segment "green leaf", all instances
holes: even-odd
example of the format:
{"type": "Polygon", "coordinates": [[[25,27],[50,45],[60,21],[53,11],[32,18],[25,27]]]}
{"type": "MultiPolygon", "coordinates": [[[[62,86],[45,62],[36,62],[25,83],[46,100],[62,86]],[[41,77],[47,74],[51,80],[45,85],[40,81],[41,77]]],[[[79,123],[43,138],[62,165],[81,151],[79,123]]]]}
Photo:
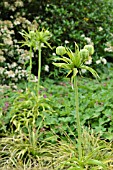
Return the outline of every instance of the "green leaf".
{"type": "Polygon", "coordinates": [[[104,170],[106,170],[106,168],[107,167],[103,164],[103,162],[97,160],[91,159],[87,161],[87,164],[93,165],[102,166],[104,168],[105,168],[104,170]]]}
{"type": "Polygon", "coordinates": [[[72,49],[66,48],[67,52],[68,55],[71,60],[72,60],[73,56],[74,58],[74,53],[70,50],[72,49]]]}
{"type": "Polygon", "coordinates": [[[73,74],[71,78],[71,84],[73,84],[74,77],[76,76],[78,72],[77,68],[74,68],[73,70],[73,74]]]}
{"type": "Polygon", "coordinates": [[[70,70],[66,76],[66,77],[70,76],[68,75],[72,73],[72,70],[70,70]]]}
{"type": "Polygon", "coordinates": [[[96,71],[90,67],[83,65],[79,68],[83,69],[87,69],[86,70],[90,71],[95,78],[100,78],[96,71]]]}
{"type": "Polygon", "coordinates": [[[70,64],[60,63],[54,63],[53,61],[53,63],[55,66],[67,69],[71,70],[69,69],[71,69],[71,65],[70,64]]]}
{"type": "Polygon", "coordinates": [[[70,59],[66,57],[61,58],[57,57],[59,58],[55,58],[55,60],[59,60],[60,62],[60,60],[66,62],[67,63],[71,63],[71,60],[70,59]]]}

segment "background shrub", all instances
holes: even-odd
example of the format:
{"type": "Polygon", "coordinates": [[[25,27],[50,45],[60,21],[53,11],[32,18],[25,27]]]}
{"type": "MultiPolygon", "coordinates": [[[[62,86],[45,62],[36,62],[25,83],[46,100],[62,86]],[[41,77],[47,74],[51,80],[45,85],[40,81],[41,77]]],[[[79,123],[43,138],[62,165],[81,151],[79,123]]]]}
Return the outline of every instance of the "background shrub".
{"type": "MultiPolygon", "coordinates": [[[[19,33],[22,29],[27,30],[28,27],[36,29],[44,27],[45,29],[49,29],[50,32],[52,32],[53,36],[51,39],[51,46],[55,47],[62,44],[68,45],[73,51],[73,42],[76,41],[81,48],[86,44],[94,44],[95,48],[95,52],[93,62],[93,66],[98,65],[99,71],[103,69],[102,65],[106,65],[106,60],[100,60],[105,57],[108,61],[113,62],[113,48],[112,44],[113,32],[113,17],[112,19],[113,11],[113,5],[112,1],[108,1],[102,0],[100,1],[96,0],[95,2],[90,0],[83,1],[83,0],[76,1],[72,0],[68,1],[69,0],[37,0],[26,0],[20,1],[10,0],[0,2],[1,19],[0,24],[1,31],[0,32],[0,47],[1,45],[0,55],[1,67],[0,71],[3,76],[1,81],[2,83],[17,82],[21,79],[27,76],[26,70],[29,57],[29,53],[27,48],[22,48],[18,42],[23,39],[19,33]],[[21,71],[18,71],[21,66],[21,71]]],[[[42,68],[45,69],[45,65],[49,65],[50,71],[54,71],[54,67],[51,63],[54,56],[55,51],[53,47],[53,52],[45,50],[43,51],[42,68]]],[[[32,71],[36,76],[37,64],[37,60],[35,54],[33,60],[34,66],[32,71]]],[[[56,67],[54,73],[50,73],[55,76],[63,73],[61,69],[60,72],[56,67]]],[[[43,76],[44,76],[46,72],[43,72],[43,76]]]]}

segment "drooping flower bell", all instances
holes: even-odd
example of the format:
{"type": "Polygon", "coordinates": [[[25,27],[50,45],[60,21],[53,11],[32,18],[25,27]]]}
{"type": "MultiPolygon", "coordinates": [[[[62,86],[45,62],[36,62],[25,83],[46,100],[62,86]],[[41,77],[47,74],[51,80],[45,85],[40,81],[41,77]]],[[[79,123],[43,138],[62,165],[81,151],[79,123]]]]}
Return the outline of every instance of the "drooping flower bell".
{"type": "Polygon", "coordinates": [[[87,49],[89,52],[89,56],[91,56],[94,52],[94,47],[91,45],[86,45],[85,44],[84,49],[87,49]]]}
{"type": "Polygon", "coordinates": [[[80,51],[80,55],[82,63],[83,63],[88,60],[89,56],[89,51],[86,49],[81,49],[80,51]]]}
{"type": "Polygon", "coordinates": [[[56,49],[56,54],[59,55],[64,56],[62,55],[66,54],[66,50],[65,47],[61,46],[58,46],[56,49]]]}

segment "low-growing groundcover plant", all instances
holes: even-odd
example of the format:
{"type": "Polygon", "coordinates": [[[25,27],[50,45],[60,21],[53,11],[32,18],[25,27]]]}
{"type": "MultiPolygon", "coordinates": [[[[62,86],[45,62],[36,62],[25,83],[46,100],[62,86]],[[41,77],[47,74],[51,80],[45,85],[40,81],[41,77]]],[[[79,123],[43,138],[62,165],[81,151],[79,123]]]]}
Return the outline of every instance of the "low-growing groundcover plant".
{"type": "MultiPolygon", "coordinates": [[[[38,154],[38,160],[40,165],[40,169],[37,162],[37,159],[35,159],[32,153],[33,148],[32,144],[33,143],[29,144],[28,137],[24,138],[26,136],[25,132],[23,135],[17,136],[12,134],[12,136],[9,134],[7,137],[8,129],[4,133],[7,138],[1,138],[0,144],[0,156],[5,154],[4,159],[4,168],[3,165],[3,159],[0,159],[1,160],[0,164],[2,165],[1,170],[8,169],[8,170],[12,169],[17,170],[23,169],[30,170],[34,170],[38,169],[40,170],[50,169],[56,169],[57,165],[61,170],[61,167],[66,167],[63,169],[67,169],[73,165],[66,165],[66,161],[72,156],[72,158],[74,154],[78,158],[78,152],[76,148],[76,135],[73,139],[72,134],[74,137],[76,128],[74,117],[75,113],[74,103],[76,102],[73,101],[74,95],[68,79],[67,78],[60,81],[61,82],[48,79],[46,81],[41,83],[45,88],[41,89],[41,93],[49,98],[50,98],[52,106],[58,113],[56,116],[53,112],[51,115],[45,113],[45,120],[44,122],[47,128],[48,124],[53,130],[54,134],[51,134],[51,139],[53,138],[55,141],[59,141],[58,146],[54,143],[52,146],[50,142],[45,143],[48,147],[47,151],[46,149],[46,155],[41,154],[40,159],[38,154]],[[17,153],[10,155],[15,150],[25,150],[26,145],[30,147],[29,154],[33,162],[32,164],[23,164],[21,160],[19,161],[17,160],[15,164],[15,168],[11,161],[10,164],[10,158],[15,159],[17,153]],[[49,160],[48,167],[45,163],[43,166],[43,158],[49,160]],[[20,142],[19,136],[24,144],[19,146],[20,142]],[[74,130],[72,124],[74,123],[75,127],[74,130]],[[5,160],[9,158],[9,161],[8,162],[5,160]],[[53,168],[53,163],[55,160],[54,166],[53,168]],[[9,142],[6,141],[10,138],[9,142]],[[32,165],[35,168],[31,168],[32,165]],[[51,88],[49,87],[51,83],[51,88]],[[51,151],[51,156],[49,155],[51,151]],[[6,150],[9,148],[9,151],[6,150]],[[10,148],[10,144],[12,145],[10,148]],[[13,158],[10,156],[14,156],[13,158]],[[13,140],[14,137],[14,142],[13,140]]],[[[97,81],[93,79],[88,78],[84,78],[78,77],[79,83],[78,83],[80,94],[79,92],[80,104],[80,112],[82,112],[81,121],[82,126],[89,120],[91,121],[94,129],[93,133],[85,133],[83,137],[84,141],[82,139],[82,145],[85,150],[83,153],[92,153],[90,149],[95,150],[96,144],[100,146],[104,144],[104,149],[101,149],[97,152],[97,158],[95,152],[91,157],[100,160],[104,160],[104,163],[106,163],[108,169],[112,170],[113,166],[112,160],[113,156],[113,144],[111,139],[111,142],[106,142],[99,137],[96,133],[101,135],[102,135],[102,127],[104,124],[101,127],[100,131],[97,129],[95,134],[95,127],[99,128],[99,124],[92,116],[92,113],[95,117],[98,112],[96,112],[97,108],[99,109],[100,107],[98,104],[96,109],[92,104],[96,102],[96,101],[101,102],[105,101],[106,105],[103,111],[107,113],[110,117],[110,109],[108,113],[108,109],[112,106],[112,96],[110,92],[112,89],[112,80],[113,76],[112,71],[113,73],[112,67],[109,71],[109,75],[101,75],[101,83],[97,83],[97,81]],[[109,103],[106,97],[107,93],[110,97],[109,103]],[[92,98],[92,93],[95,93],[94,97],[92,98]],[[88,138],[92,143],[87,142],[88,138]],[[99,98],[99,93],[101,94],[101,98],[99,98]],[[95,123],[98,123],[96,126],[95,123]]],[[[40,144],[43,142],[43,147],[45,136],[48,141],[47,136],[48,132],[43,128],[40,129],[37,133],[36,137],[40,144]]],[[[86,167],[87,169],[97,169],[101,168],[97,166],[96,167],[90,166],[87,168],[87,164],[86,167]]],[[[12,92],[12,94],[9,92],[7,100],[16,92],[12,92]]],[[[33,149],[37,152],[41,152],[38,147],[39,145],[37,144],[37,148],[33,149]]],[[[70,159],[70,163],[75,162],[74,158],[72,161],[70,159]]],[[[24,84],[20,84],[20,88],[22,88],[24,84]]],[[[30,89],[33,89],[34,85],[33,83],[30,89]]],[[[3,118],[4,122],[6,118],[5,114],[3,118]]],[[[48,134],[49,141],[50,141],[50,134],[48,134]]],[[[41,127],[41,120],[40,122],[40,127],[41,127]]],[[[106,135],[103,137],[107,138],[106,135]]],[[[13,101],[11,101],[11,106],[13,101]]],[[[3,121],[1,122],[3,126],[3,121]]],[[[101,117],[99,116],[98,120],[101,117]]],[[[106,134],[108,134],[107,130],[106,134]]],[[[30,135],[32,136],[32,132],[30,135]]],[[[44,148],[40,148],[43,150],[44,148]]],[[[9,102],[10,104],[10,99],[9,102]]],[[[110,126],[109,129],[110,131],[110,126]]]]}
{"type": "MultiPolygon", "coordinates": [[[[0,160],[1,166],[1,170],[7,169],[8,170],[12,169],[17,170],[21,169],[30,170],[49,170],[47,169],[56,170],[74,170],[78,169],[89,170],[98,170],[103,169],[112,170],[113,166],[113,147],[112,143],[108,143],[103,140],[100,140],[100,136],[95,136],[93,130],[92,132],[87,130],[87,131],[84,130],[81,137],[85,139],[82,142],[83,158],[82,162],[77,159],[78,155],[78,153],[76,145],[76,135],[73,141],[66,133],[65,136],[66,140],[60,140],[55,144],[50,143],[45,140],[42,141],[44,142],[39,143],[34,147],[32,144],[31,140],[26,135],[22,134],[17,136],[13,136],[9,138],[2,138],[0,145],[1,150],[0,155],[2,156],[0,160]],[[106,166],[104,169],[99,162],[100,161],[95,161],[93,165],[91,159],[89,162],[89,158],[95,159],[99,160],[105,164],[106,166]],[[22,161],[24,158],[25,162],[23,163],[22,161]],[[80,164],[82,166],[79,168],[80,164]]],[[[37,136],[39,135],[38,133],[37,136]]]]}

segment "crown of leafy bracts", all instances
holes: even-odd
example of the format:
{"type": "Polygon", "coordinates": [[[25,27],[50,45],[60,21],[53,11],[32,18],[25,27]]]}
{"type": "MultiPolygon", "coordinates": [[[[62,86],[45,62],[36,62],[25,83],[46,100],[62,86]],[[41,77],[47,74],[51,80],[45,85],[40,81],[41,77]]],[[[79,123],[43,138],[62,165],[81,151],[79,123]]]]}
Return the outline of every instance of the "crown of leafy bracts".
{"type": "Polygon", "coordinates": [[[99,77],[96,71],[90,67],[86,66],[85,63],[87,61],[92,58],[91,57],[91,56],[94,52],[94,47],[91,45],[85,45],[83,49],[79,50],[79,48],[77,44],[75,42],[75,52],[72,52],[71,49],[63,46],[58,46],[56,49],[56,54],[61,56],[62,57],[57,57],[56,56],[55,61],[64,61],[60,63],[53,62],[53,63],[55,66],[63,68],[69,70],[68,75],[67,73],[67,77],[70,73],[73,73],[71,79],[72,83],[73,81],[73,79],[77,74],[80,69],[85,69],[91,72],[95,78],[98,78],[99,77]],[[67,56],[64,56],[65,55],[67,56]]]}
{"type": "Polygon", "coordinates": [[[50,40],[51,34],[48,30],[46,30],[42,29],[41,31],[37,30],[28,30],[28,31],[27,33],[24,29],[22,32],[19,33],[23,36],[23,38],[26,40],[21,42],[23,47],[24,45],[25,47],[25,45],[34,49],[35,50],[37,50],[41,45],[41,47],[45,47],[44,44],[45,44],[51,48],[50,44],[48,42],[49,38],[50,40]]]}

